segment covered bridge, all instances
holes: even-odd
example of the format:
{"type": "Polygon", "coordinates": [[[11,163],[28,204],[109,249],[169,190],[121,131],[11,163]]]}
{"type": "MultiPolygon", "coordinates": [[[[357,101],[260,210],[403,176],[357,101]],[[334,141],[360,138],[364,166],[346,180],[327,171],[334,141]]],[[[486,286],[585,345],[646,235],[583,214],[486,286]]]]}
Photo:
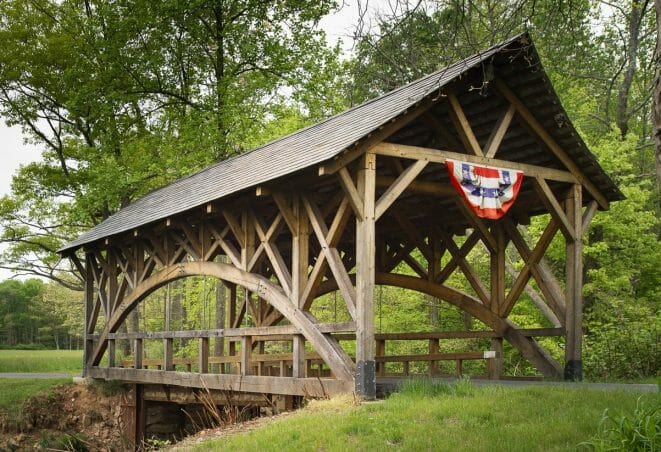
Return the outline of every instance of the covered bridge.
{"type": "Polygon", "coordinates": [[[204,388],[284,395],[317,395],[354,391],[366,398],[374,397],[378,380],[394,375],[387,366],[397,361],[400,376],[408,374],[410,362],[425,362],[428,374],[437,374],[439,361],[473,359],[487,359],[487,375],[500,378],[503,340],[510,344],[545,377],[581,379],[582,265],[582,237],[595,213],[623,196],[592,155],[568,119],[542,67],[529,35],[521,35],[331,118],[151,192],[59,250],[73,261],[85,279],[86,332],[84,374],[89,377],[186,388],[204,388]],[[224,326],[208,329],[165,331],[141,331],[121,326],[149,295],[172,281],[198,275],[220,279],[227,290],[227,313],[224,326]],[[403,331],[375,334],[375,286],[392,286],[420,292],[457,307],[482,323],[478,332],[403,331]],[[507,317],[523,293],[532,287],[539,292],[538,306],[554,327],[521,329],[507,317]],[[349,321],[324,323],[312,313],[316,299],[335,290],[342,297],[349,321]],[[473,355],[441,353],[438,341],[450,337],[488,337],[492,346],[473,355]],[[494,188],[505,207],[494,216],[469,202],[472,195],[490,193],[489,177],[473,177],[486,168],[502,179],[494,188]],[[390,357],[386,352],[388,340],[428,340],[430,348],[423,354],[390,357]],[[543,256],[556,234],[564,240],[566,267],[558,278],[543,256]],[[538,342],[537,337],[564,336],[564,363],[556,361],[538,342]],[[185,362],[173,355],[173,341],[181,339],[198,341],[197,355],[185,362]],[[532,241],[519,226],[542,214],[550,214],[542,234],[532,241]],[[144,341],[163,341],[163,354],[156,365],[143,355],[144,341]],[[480,248],[488,262],[488,275],[478,271],[466,256],[480,248]],[[506,272],[506,253],[516,253],[524,263],[513,277],[506,272]],[[116,341],[132,341],[130,363],[116,357],[116,341]],[[461,274],[470,289],[462,292],[446,282],[452,274],[461,274]],[[266,343],[287,344],[272,353],[266,343]],[[210,347],[210,342],[224,339],[223,347],[210,347]]]}

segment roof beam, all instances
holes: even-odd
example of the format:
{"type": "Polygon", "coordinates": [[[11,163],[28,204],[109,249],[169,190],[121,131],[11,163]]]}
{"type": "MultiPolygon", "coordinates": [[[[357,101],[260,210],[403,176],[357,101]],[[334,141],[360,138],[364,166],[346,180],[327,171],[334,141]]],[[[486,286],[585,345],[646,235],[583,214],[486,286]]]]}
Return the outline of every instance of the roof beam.
{"type": "Polygon", "coordinates": [[[449,107],[450,116],[461,141],[466,149],[476,156],[484,156],[482,149],[474,133],[458,99],[454,93],[450,92],[447,96],[449,107]]]}
{"type": "Polygon", "coordinates": [[[500,79],[495,79],[495,86],[502,96],[515,106],[517,112],[523,120],[570,172],[574,175],[577,180],[590,194],[599,204],[602,209],[607,210],[609,207],[609,202],[606,197],[582,171],[574,161],[552,137],[512,90],[500,79]]]}
{"type": "Polygon", "coordinates": [[[348,149],[338,156],[324,164],[320,165],[318,175],[324,175],[333,174],[350,163],[355,160],[373,146],[381,142],[404,127],[427,111],[443,98],[435,93],[430,93],[423,99],[407,110],[403,112],[398,116],[393,118],[385,125],[368,134],[366,139],[362,141],[356,142],[352,149],[348,149]]]}
{"type": "Polygon", "coordinates": [[[421,160],[444,164],[447,159],[457,160],[475,164],[509,168],[510,169],[523,171],[525,175],[536,177],[542,177],[548,180],[552,180],[567,183],[577,183],[576,178],[571,172],[533,165],[532,165],[484,157],[474,156],[450,151],[398,144],[390,143],[379,143],[372,148],[376,154],[394,157],[421,160]]]}

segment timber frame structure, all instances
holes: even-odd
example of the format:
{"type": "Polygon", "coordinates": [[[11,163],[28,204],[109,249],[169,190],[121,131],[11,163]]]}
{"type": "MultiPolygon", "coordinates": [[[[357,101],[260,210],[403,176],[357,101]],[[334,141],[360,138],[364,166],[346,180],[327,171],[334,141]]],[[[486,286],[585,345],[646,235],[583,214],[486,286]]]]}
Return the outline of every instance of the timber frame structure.
{"type": "Polygon", "coordinates": [[[294,395],[317,395],[354,391],[367,399],[375,396],[377,378],[385,376],[385,341],[396,337],[429,339],[429,354],[423,358],[399,357],[400,361],[427,360],[433,375],[439,360],[447,359],[437,348],[445,333],[399,333],[399,337],[375,334],[374,290],[377,285],[395,286],[427,294],[455,306],[482,322],[488,329],[464,334],[492,338],[490,377],[500,377],[499,358],[505,339],[547,378],[581,379],[582,296],[582,237],[595,213],[623,196],[599,166],[570,123],[546,77],[529,35],[522,35],[320,123],[154,191],[106,220],[59,251],[73,261],[85,280],[85,376],[136,383],[294,395]],[[198,275],[220,278],[229,290],[226,328],[189,331],[120,332],[120,326],[147,296],[173,280],[198,275]],[[497,220],[478,219],[451,185],[444,163],[447,158],[523,171],[525,175],[518,199],[504,218],[497,220]],[[524,331],[507,318],[524,291],[531,290],[534,281],[542,310],[554,327],[524,331]],[[352,319],[347,323],[322,323],[309,312],[316,298],[338,289],[352,319]],[[564,280],[558,279],[543,256],[558,232],[564,240],[566,252],[564,280]],[[192,362],[178,363],[171,350],[175,338],[197,338],[200,355],[192,362]],[[556,362],[534,338],[547,335],[565,336],[565,363],[556,362]],[[490,279],[485,282],[466,257],[474,247],[483,247],[489,255],[490,279]],[[550,214],[542,235],[532,244],[519,226],[540,214],[550,214]],[[143,340],[163,340],[164,358],[156,368],[142,356],[143,340]],[[116,340],[133,340],[135,353],[130,366],[120,365],[115,356],[116,340]],[[258,344],[276,340],[291,342],[291,354],[269,357],[258,344]],[[506,252],[516,251],[524,265],[513,278],[506,275],[506,252]],[[445,283],[455,271],[463,275],[473,291],[465,294],[445,283]],[[209,354],[210,338],[228,338],[222,357],[209,354]],[[316,377],[310,372],[308,342],[320,367],[316,377]],[[355,357],[340,346],[340,341],[355,340],[355,357]],[[240,327],[247,310],[255,326],[240,327]]]}

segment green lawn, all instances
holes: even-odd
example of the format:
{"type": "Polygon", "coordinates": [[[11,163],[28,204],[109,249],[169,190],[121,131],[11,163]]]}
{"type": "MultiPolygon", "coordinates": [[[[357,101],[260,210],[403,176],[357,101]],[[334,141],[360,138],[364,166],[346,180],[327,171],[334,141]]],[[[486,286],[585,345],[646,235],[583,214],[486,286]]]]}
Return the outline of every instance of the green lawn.
{"type": "Polygon", "coordinates": [[[356,406],[347,398],[344,403],[333,401],[316,403],[287,418],[275,421],[261,429],[199,444],[194,450],[226,450],[261,451],[265,450],[328,451],[367,450],[380,451],[392,449],[423,451],[558,451],[575,450],[577,445],[595,435],[605,409],[614,414],[634,411],[639,397],[646,403],[659,405],[659,394],[650,394],[543,387],[506,388],[494,387],[475,388],[463,382],[456,386],[430,392],[410,390],[392,396],[386,400],[356,406]]]}
{"type": "Polygon", "coordinates": [[[15,411],[19,408],[21,403],[32,395],[54,386],[67,383],[71,383],[71,379],[56,378],[54,379],[1,379],[0,384],[3,388],[0,391],[0,412],[10,412],[15,411]]]}
{"type": "Polygon", "coordinates": [[[36,372],[41,373],[61,373],[80,374],[82,370],[82,351],[56,350],[39,350],[35,351],[21,350],[0,350],[0,372],[7,372],[30,373],[36,372]]]}

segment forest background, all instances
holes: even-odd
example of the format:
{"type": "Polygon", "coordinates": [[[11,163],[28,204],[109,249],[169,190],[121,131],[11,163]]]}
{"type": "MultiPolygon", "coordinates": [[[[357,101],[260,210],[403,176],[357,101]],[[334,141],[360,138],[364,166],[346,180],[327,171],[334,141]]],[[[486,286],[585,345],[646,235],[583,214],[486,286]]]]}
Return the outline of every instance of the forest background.
{"type": "MultiPolygon", "coordinates": [[[[0,0],[0,80],[0,114],[8,125],[19,126],[31,144],[41,149],[42,160],[21,167],[13,176],[10,194],[0,198],[0,267],[32,278],[0,281],[0,347],[78,348],[83,330],[81,279],[55,252],[63,244],[155,188],[352,107],[521,32],[529,32],[566,111],[599,162],[627,197],[595,217],[584,240],[585,374],[592,379],[642,378],[657,375],[660,367],[661,233],[661,106],[659,23],[661,0],[453,0],[381,1],[377,11],[365,1],[356,3],[356,26],[344,43],[329,42],[318,21],[344,5],[328,0],[202,0],[153,2],[149,0],[96,1],[0,0]]],[[[419,295],[399,295],[379,293],[379,328],[385,331],[481,328],[452,308],[419,295]]],[[[207,299],[220,299],[220,287],[197,279],[175,285],[166,297],[179,306],[179,327],[196,328],[218,321],[219,314],[206,312],[207,299]]],[[[545,325],[531,292],[511,315],[520,326],[545,325]]],[[[559,243],[548,253],[553,268],[563,271],[563,254],[559,243]]],[[[509,372],[517,372],[521,363],[510,349],[509,372]]],[[[561,341],[546,345],[561,357],[561,341]]],[[[329,299],[319,307],[339,314],[329,299]]],[[[528,229],[531,237],[539,233],[535,220],[528,229]]],[[[520,262],[510,261],[509,269],[515,271],[520,262]]]]}

